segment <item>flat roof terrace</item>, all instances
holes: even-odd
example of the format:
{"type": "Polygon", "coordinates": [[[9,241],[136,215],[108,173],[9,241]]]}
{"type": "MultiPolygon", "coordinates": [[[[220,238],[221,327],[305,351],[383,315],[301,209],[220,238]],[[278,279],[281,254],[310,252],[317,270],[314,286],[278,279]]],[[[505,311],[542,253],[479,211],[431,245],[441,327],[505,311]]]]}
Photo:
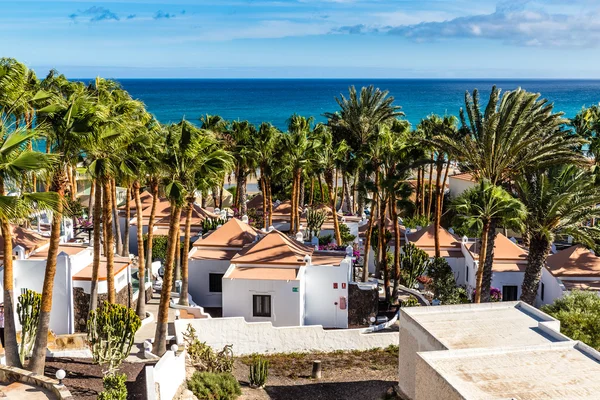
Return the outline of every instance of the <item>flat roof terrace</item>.
{"type": "Polygon", "coordinates": [[[485,400],[494,399],[544,400],[549,399],[598,399],[600,392],[600,359],[600,354],[582,343],[570,341],[529,347],[506,349],[473,349],[419,353],[420,359],[417,369],[423,378],[437,376],[443,380],[432,379],[432,385],[417,385],[417,399],[434,399],[438,398],[455,399],[485,400]]]}
{"type": "Polygon", "coordinates": [[[503,302],[439,307],[419,307],[402,310],[407,316],[419,325],[444,346],[448,349],[483,348],[491,348],[513,346],[529,346],[569,340],[559,333],[559,322],[534,308],[520,302],[503,302]]]}

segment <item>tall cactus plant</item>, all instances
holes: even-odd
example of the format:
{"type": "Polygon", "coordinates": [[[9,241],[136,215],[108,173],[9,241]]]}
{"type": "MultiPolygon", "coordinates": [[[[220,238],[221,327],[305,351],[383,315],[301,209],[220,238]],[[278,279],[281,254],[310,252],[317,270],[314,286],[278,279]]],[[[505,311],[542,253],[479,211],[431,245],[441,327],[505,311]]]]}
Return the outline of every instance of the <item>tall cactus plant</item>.
{"type": "Polygon", "coordinates": [[[320,230],[327,217],[327,214],[325,210],[312,209],[308,209],[306,217],[307,222],[307,226],[309,234],[309,239],[312,239],[313,234],[316,236],[318,236],[320,230]]]}
{"type": "Polygon", "coordinates": [[[269,365],[268,360],[260,356],[256,356],[252,358],[252,363],[250,369],[249,381],[252,386],[259,387],[263,387],[266,383],[268,375],[268,369],[269,365]]]}
{"type": "Polygon", "coordinates": [[[18,317],[21,327],[21,341],[19,351],[19,356],[22,364],[24,364],[25,358],[30,354],[36,338],[38,327],[41,305],[41,294],[31,290],[27,290],[18,297],[17,310],[18,317]]]}
{"type": "Polygon", "coordinates": [[[115,374],[122,362],[129,354],[133,345],[135,334],[141,325],[141,320],[136,314],[134,310],[118,304],[112,304],[104,301],[99,308],[91,312],[87,323],[88,337],[88,344],[91,350],[94,361],[105,368],[104,373],[110,375],[115,374]]]}

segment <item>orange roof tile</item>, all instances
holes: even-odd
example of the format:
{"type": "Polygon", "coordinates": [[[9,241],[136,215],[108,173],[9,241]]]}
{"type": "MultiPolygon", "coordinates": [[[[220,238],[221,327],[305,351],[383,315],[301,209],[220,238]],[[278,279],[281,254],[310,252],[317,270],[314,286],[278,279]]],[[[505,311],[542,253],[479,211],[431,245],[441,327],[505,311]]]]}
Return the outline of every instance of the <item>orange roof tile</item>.
{"type": "Polygon", "coordinates": [[[328,266],[339,266],[345,258],[345,252],[318,252],[314,251],[311,260],[311,265],[328,266]]]}
{"type": "MultiPolygon", "coordinates": [[[[427,227],[416,232],[408,234],[407,237],[408,241],[423,249],[430,247],[435,247],[435,226],[432,224],[427,227]]],[[[455,247],[460,249],[461,241],[457,236],[450,233],[441,226],[439,232],[440,248],[450,248],[455,247]]]]}
{"type": "MultiPolygon", "coordinates": [[[[290,216],[292,211],[291,201],[288,200],[281,203],[276,207],[274,208],[273,213],[273,218],[276,219],[289,219],[290,216]]],[[[301,207],[298,207],[298,210],[301,211],[301,207]]]]}
{"type": "MultiPolygon", "coordinates": [[[[144,191],[140,193],[140,198],[142,205],[142,210],[148,206],[151,206],[153,198],[152,194],[146,190],[144,190],[144,191]]],[[[136,212],[136,206],[135,199],[131,199],[128,203],[129,207],[132,212],[136,212]]],[[[126,210],[127,205],[125,204],[121,206],[120,205],[119,210],[126,210]]]]}
{"type": "Polygon", "coordinates": [[[190,258],[192,260],[231,260],[238,252],[238,250],[228,250],[205,248],[198,248],[192,255],[190,258]]]}
{"type": "Polygon", "coordinates": [[[255,209],[258,211],[262,212],[263,202],[263,198],[262,194],[257,194],[257,195],[247,202],[246,205],[248,209],[255,209]]]}
{"type": "Polygon", "coordinates": [[[463,180],[467,181],[474,182],[476,181],[472,173],[467,172],[465,173],[461,173],[449,176],[449,178],[463,180]]]}
{"type": "Polygon", "coordinates": [[[306,255],[312,255],[314,249],[289,238],[281,232],[274,230],[265,236],[256,243],[245,248],[237,255],[232,259],[232,263],[241,264],[264,264],[287,265],[305,265],[304,259],[306,255]]]}
{"type": "MultiPolygon", "coordinates": [[[[70,256],[78,254],[85,250],[89,248],[88,245],[74,244],[71,245],[67,244],[60,244],[58,248],[58,254],[63,252],[70,256]]],[[[47,259],[49,247],[47,247],[30,255],[29,259],[47,259]]]]}
{"type": "MultiPolygon", "coordinates": [[[[12,231],[12,239],[13,249],[18,245],[22,246],[27,254],[49,243],[51,238],[42,236],[36,232],[16,225],[11,225],[12,231]]],[[[0,235],[0,254],[3,254],[4,243],[4,239],[2,235],[0,235]]]]}
{"type": "Polygon", "coordinates": [[[250,267],[235,267],[224,279],[237,279],[260,280],[296,280],[298,269],[294,268],[272,268],[250,267]]]}
{"type": "MultiPolygon", "coordinates": [[[[519,263],[527,263],[528,251],[513,242],[500,232],[496,237],[494,245],[494,260],[498,260],[515,261],[519,263]]],[[[478,259],[478,249],[476,252],[476,246],[474,242],[469,249],[475,259],[478,259]]]]}
{"type": "Polygon", "coordinates": [[[515,263],[498,263],[494,262],[492,266],[493,273],[494,272],[525,272],[526,267],[528,263],[521,263],[523,262],[515,263]]]}
{"type": "Polygon", "coordinates": [[[201,247],[232,247],[241,248],[246,245],[253,243],[259,232],[254,228],[236,218],[232,218],[222,226],[203,238],[198,239],[194,244],[194,246],[201,247]]]}
{"type": "MultiPolygon", "coordinates": [[[[115,277],[117,275],[130,265],[130,258],[115,256],[113,266],[114,270],[113,271],[115,277]]],[[[74,275],[72,279],[80,281],[91,281],[92,275],[92,263],[74,275]]],[[[102,256],[100,263],[99,273],[98,278],[99,281],[107,281],[107,267],[106,258],[102,256]]]]}
{"type": "Polygon", "coordinates": [[[566,289],[570,291],[579,290],[600,291],[600,281],[588,281],[566,280],[562,281],[566,289]]]}
{"type": "Polygon", "coordinates": [[[574,277],[578,276],[585,277],[589,277],[600,276],[600,258],[582,245],[575,245],[549,256],[547,260],[548,269],[554,276],[561,277],[574,277]]]}
{"type": "MultiPolygon", "coordinates": [[[[208,218],[215,219],[220,217],[215,214],[210,212],[202,208],[198,205],[194,203],[192,214],[192,225],[201,225],[204,220],[208,218]]],[[[156,225],[170,225],[170,214],[159,219],[156,223],[156,225]]],[[[180,224],[183,225],[185,224],[187,210],[187,206],[182,209],[180,220],[180,224]]],[[[170,207],[164,211],[170,213],[170,207]]]]}

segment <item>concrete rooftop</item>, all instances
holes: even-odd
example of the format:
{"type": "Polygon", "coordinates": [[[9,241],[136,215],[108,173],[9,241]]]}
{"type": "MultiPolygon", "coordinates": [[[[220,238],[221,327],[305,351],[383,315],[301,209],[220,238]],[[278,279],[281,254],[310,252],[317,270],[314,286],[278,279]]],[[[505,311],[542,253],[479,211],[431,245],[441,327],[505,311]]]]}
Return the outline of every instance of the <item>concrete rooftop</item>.
{"type": "Polygon", "coordinates": [[[417,353],[420,357],[456,390],[462,398],[473,400],[507,399],[524,400],[569,399],[598,399],[600,395],[600,354],[587,346],[577,342],[566,342],[510,349],[474,349],[417,353]]]}
{"type": "Polygon", "coordinates": [[[419,307],[402,309],[405,313],[449,350],[471,348],[491,348],[538,345],[569,340],[559,333],[559,322],[534,308],[520,302],[501,302],[439,307],[419,307]]]}

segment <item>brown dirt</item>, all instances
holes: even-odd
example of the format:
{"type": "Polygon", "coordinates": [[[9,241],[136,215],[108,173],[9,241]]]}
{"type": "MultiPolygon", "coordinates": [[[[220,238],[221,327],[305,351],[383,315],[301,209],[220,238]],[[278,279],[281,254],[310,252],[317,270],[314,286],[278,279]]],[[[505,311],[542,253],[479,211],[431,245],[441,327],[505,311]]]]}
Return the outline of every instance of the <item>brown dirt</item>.
{"type": "Polygon", "coordinates": [[[397,349],[391,349],[360,352],[336,352],[332,353],[288,354],[265,356],[269,361],[269,375],[265,389],[253,389],[249,387],[248,380],[250,357],[244,357],[236,360],[234,368],[234,374],[241,384],[243,393],[239,400],[296,399],[334,399],[338,400],[349,399],[387,399],[396,397],[386,397],[386,393],[397,383],[398,354],[397,349]],[[310,378],[313,360],[320,360],[322,364],[322,377],[319,381],[310,378]]]}
{"type": "MultiPolygon", "coordinates": [[[[91,360],[87,359],[57,358],[48,358],[46,364],[45,375],[55,379],[55,374],[58,369],[63,369],[66,373],[66,378],[62,381],[70,391],[75,400],[91,400],[97,398],[98,393],[102,391],[102,370],[100,366],[93,364],[91,360]]],[[[142,400],[146,398],[145,391],[145,377],[144,368],[146,364],[142,363],[123,363],[120,368],[120,372],[126,374],[128,378],[127,381],[128,399],[137,399],[142,400]]]]}

